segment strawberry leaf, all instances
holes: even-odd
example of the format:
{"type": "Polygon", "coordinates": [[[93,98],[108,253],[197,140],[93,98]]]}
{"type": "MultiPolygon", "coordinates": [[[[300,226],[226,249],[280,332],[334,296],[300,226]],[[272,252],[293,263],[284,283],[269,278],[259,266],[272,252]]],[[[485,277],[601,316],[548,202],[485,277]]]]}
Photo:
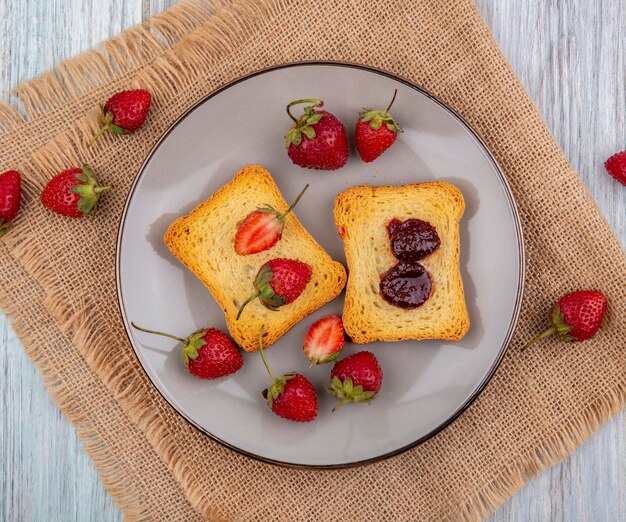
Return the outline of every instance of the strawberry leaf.
{"type": "Polygon", "coordinates": [[[377,393],[372,391],[364,391],[363,386],[361,385],[354,386],[351,378],[346,378],[342,381],[336,376],[331,379],[330,387],[325,388],[328,392],[342,401],[335,409],[337,409],[346,403],[350,402],[354,403],[369,402],[373,400],[377,395],[377,393]]]}
{"type": "Polygon", "coordinates": [[[378,130],[381,126],[384,123],[389,130],[397,133],[403,131],[397,123],[387,111],[365,109],[360,115],[361,122],[370,122],[370,127],[374,130],[378,130]]]}
{"type": "Polygon", "coordinates": [[[272,290],[272,295],[268,296],[261,295],[260,299],[263,305],[269,309],[275,311],[286,304],[286,299],[283,297],[273,293],[272,290]]]}
{"type": "Polygon", "coordinates": [[[313,127],[324,117],[324,114],[316,111],[314,106],[309,106],[304,108],[304,114],[297,120],[292,116],[295,122],[286,135],[286,147],[288,148],[292,145],[299,146],[302,142],[302,135],[304,134],[307,138],[312,139],[317,135],[313,127]]]}
{"type": "Polygon", "coordinates": [[[202,329],[193,333],[187,338],[184,350],[188,358],[192,359],[196,359],[199,355],[198,350],[207,344],[203,337],[206,335],[207,331],[206,329],[202,329]]]}
{"type": "Polygon", "coordinates": [[[12,225],[12,223],[10,222],[4,222],[6,221],[0,219],[0,238],[4,236],[8,230],[12,225]]]}
{"type": "Polygon", "coordinates": [[[124,129],[116,125],[112,124],[111,123],[110,130],[113,134],[120,135],[124,133],[125,132],[124,129]]]}
{"type": "Polygon", "coordinates": [[[299,146],[302,140],[301,131],[296,127],[292,127],[286,136],[286,147],[289,148],[291,144],[296,145],[294,146],[299,146]]]}
{"type": "Polygon", "coordinates": [[[311,125],[313,125],[317,123],[322,119],[323,115],[319,113],[317,113],[307,119],[306,124],[310,126],[311,125]]]}
{"type": "Polygon", "coordinates": [[[312,139],[316,136],[316,134],[315,130],[311,127],[307,126],[302,128],[301,131],[307,138],[312,139]]]}
{"type": "Polygon", "coordinates": [[[273,273],[272,268],[268,265],[264,265],[259,271],[256,276],[254,284],[255,288],[259,291],[270,282],[273,277],[273,273]]]}
{"type": "Polygon", "coordinates": [[[283,392],[287,382],[295,377],[297,373],[290,373],[282,376],[275,380],[273,384],[263,391],[262,394],[267,401],[270,408],[273,406],[273,401],[277,399],[283,392]]]}
{"type": "Polygon", "coordinates": [[[82,212],[84,216],[88,216],[94,209],[96,205],[96,199],[90,197],[82,196],[79,200],[77,204],[78,209],[82,212]]]}
{"type": "Polygon", "coordinates": [[[370,126],[373,130],[377,130],[381,127],[382,123],[382,119],[379,115],[375,115],[370,122],[370,126]]]}

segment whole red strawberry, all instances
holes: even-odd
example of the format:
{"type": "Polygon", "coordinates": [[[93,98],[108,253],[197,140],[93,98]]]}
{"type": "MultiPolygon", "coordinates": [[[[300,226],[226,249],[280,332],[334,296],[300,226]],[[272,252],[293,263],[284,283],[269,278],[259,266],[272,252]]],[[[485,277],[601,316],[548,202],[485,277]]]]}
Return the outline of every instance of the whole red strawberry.
{"type": "Polygon", "coordinates": [[[280,240],[284,227],[285,218],[295,207],[309,185],[307,184],[290,207],[285,212],[281,213],[272,207],[268,205],[261,207],[247,215],[238,227],[234,242],[235,251],[240,255],[249,255],[270,249],[280,240]]]}
{"type": "Polygon", "coordinates": [[[345,335],[342,321],[339,316],[333,315],[322,318],[311,325],[305,337],[303,346],[304,352],[312,366],[318,364],[324,364],[336,360],[341,353],[344,345],[345,335]]]}
{"type": "Polygon", "coordinates": [[[523,349],[527,348],[539,340],[552,335],[557,335],[561,340],[579,342],[592,338],[597,332],[601,325],[607,306],[607,299],[600,291],[576,291],[565,295],[553,306],[550,316],[552,324],[550,328],[531,340],[523,349]]]}
{"type": "Polygon", "coordinates": [[[605,163],[605,167],[608,173],[620,183],[623,185],[626,185],[626,151],[623,151],[616,154],[607,159],[605,163]]]}
{"type": "Polygon", "coordinates": [[[99,187],[92,171],[86,164],[81,168],[74,168],[63,171],[50,180],[48,184],[44,189],[40,197],[42,204],[51,210],[59,214],[75,218],[80,218],[88,215],[94,211],[101,193],[111,188],[111,186],[99,187]]]}
{"type": "Polygon", "coordinates": [[[169,334],[146,329],[131,323],[133,327],[140,331],[173,339],[183,344],[182,352],[184,365],[192,375],[202,379],[217,379],[236,372],[243,366],[243,358],[241,353],[228,337],[218,329],[212,328],[196,330],[185,339],[169,334]]]}
{"type": "Polygon", "coordinates": [[[109,131],[114,134],[133,133],[142,126],[148,115],[152,100],[150,93],[142,89],[136,90],[128,90],[117,93],[107,100],[104,106],[100,105],[102,127],[89,143],[95,142],[103,133],[109,131]]]}
{"type": "Polygon", "coordinates": [[[388,149],[395,141],[399,132],[403,132],[400,127],[389,113],[397,94],[397,89],[387,109],[383,110],[365,109],[360,113],[355,132],[355,139],[357,150],[361,158],[365,162],[372,162],[388,149]]]}
{"type": "Polygon", "coordinates": [[[349,152],[346,130],[343,124],[332,114],[324,110],[317,110],[316,107],[323,107],[323,102],[316,99],[305,99],[292,102],[287,106],[287,113],[295,123],[286,135],[286,146],[288,150],[288,154],[293,163],[305,168],[324,170],[335,170],[344,166],[347,161],[349,152]],[[304,114],[297,119],[290,112],[291,106],[302,103],[311,103],[315,104],[304,108],[304,114]]]}
{"type": "Polygon", "coordinates": [[[21,197],[21,175],[16,171],[12,170],[0,174],[0,237],[4,236],[15,218],[20,207],[21,197]]]}
{"type": "Polygon", "coordinates": [[[331,373],[330,387],[325,388],[330,394],[342,400],[332,411],[335,411],[347,403],[369,402],[375,399],[381,387],[383,379],[383,372],[375,356],[370,351],[361,351],[335,363],[331,373]]]}
{"type": "Polygon", "coordinates": [[[237,320],[248,303],[259,297],[261,302],[269,310],[275,310],[294,301],[303,291],[311,278],[312,268],[307,264],[297,260],[277,258],[269,261],[262,265],[257,274],[254,283],[256,292],[245,301],[240,307],[237,316],[237,320]]]}
{"type": "Polygon", "coordinates": [[[276,415],[295,422],[310,422],[316,418],[318,410],[318,403],[316,391],[311,382],[302,375],[294,372],[275,378],[265,358],[262,340],[263,329],[261,329],[259,344],[262,360],[272,380],[272,384],[266,389],[262,393],[269,406],[276,415]]]}

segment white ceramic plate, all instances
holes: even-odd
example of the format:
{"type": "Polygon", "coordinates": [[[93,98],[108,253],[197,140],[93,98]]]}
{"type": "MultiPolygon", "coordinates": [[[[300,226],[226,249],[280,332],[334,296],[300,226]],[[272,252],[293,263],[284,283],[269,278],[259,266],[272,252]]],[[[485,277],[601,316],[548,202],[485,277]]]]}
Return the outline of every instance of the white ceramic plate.
{"type": "Polygon", "coordinates": [[[495,371],[507,347],[519,313],[523,286],[524,258],[520,222],[509,187],[489,151],[463,121],[440,102],[408,82],[374,70],[346,64],[308,63],[278,67],[246,77],[212,94],[179,119],[150,153],[130,192],[120,226],[117,257],[117,283],[121,311],[130,341],[144,370],[159,392],[185,419],[212,438],[244,454],[269,462],[298,466],[333,467],[355,465],[391,456],[422,442],[452,422],[474,400],[495,371]],[[341,314],[343,295],[297,325],[266,353],[275,374],[296,370],[308,377],[319,391],[320,411],[314,423],[295,424],[273,415],[260,394],[270,381],[258,353],[244,354],[244,368],[232,377],[204,382],[189,375],[183,367],[180,348],[170,341],[131,330],[130,321],[184,337],[196,329],[209,326],[226,330],[223,314],[204,286],[169,253],[161,239],[172,220],[186,213],[231,179],[237,170],[247,164],[261,164],[270,170],[287,201],[292,201],[306,182],[312,185],[296,210],[299,219],[334,259],[345,262],[342,245],[333,222],[333,197],[348,187],[361,184],[382,185],[444,180],[459,186],[466,200],[466,211],[461,223],[461,268],[472,327],[466,337],[457,343],[434,341],[346,345],[345,356],[365,348],[375,353],[385,373],[380,396],[369,405],[349,405],[331,414],[335,400],[323,391],[332,365],[310,369],[301,349],[304,335],[314,320],[329,314],[341,314]],[[384,107],[397,88],[399,92],[392,112],[405,129],[391,149],[372,164],[363,164],[353,150],[345,168],[331,172],[305,170],[293,165],[285,153],[283,137],[290,125],[284,106],[294,98],[318,97],[352,132],[361,107],[384,107]]]}

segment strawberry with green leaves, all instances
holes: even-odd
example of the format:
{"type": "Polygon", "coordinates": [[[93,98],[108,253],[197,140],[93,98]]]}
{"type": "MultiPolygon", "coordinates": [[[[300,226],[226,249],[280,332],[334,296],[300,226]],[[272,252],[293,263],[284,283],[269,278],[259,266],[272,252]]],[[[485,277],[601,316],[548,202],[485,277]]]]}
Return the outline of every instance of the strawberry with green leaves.
{"type": "Polygon", "coordinates": [[[259,298],[264,307],[274,311],[287,304],[291,303],[300,296],[311,279],[312,269],[309,265],[300,261],[282,258],[277,258],[268,261],[259,269],[254,282],[255,293],[245,300],[239,309],[236,319],[239,319],[245,307],[253,300],[259,298]]]}
{"type": "Polygon", "coordinates": [[[262,394],[271,410],[277,415],[288,420],[299,422],[310,422],[316,418],[318,411],[318,401],[315,389],[309,380],[301,374],[294,372],[289,373],[276,378],[270,368],[264,355],[263,340],[263,328],[261,328],[259,339],[259,349],[264,364],[272,380],[272,384],[267,389],[263,390],[262,394]]]}
{"type": "Polygon", "coordinates": [[[324,364],[336,360],[341,353],[344,345],[345,337],[344,328],[340,316],[332,315],[320,319],[311,325],[305,337],[304,342],[303,349],[312,366],[319,364],[324,364]]]}
{"type": "Polygon", "coordinates": [[[243,358],[241,352],[223,332],[214,328],[201,329],[194,332],[185,339],[166,333],[143,328],[131,323],[134,328],[143,332],[170,338],[183,344],[182,352],[184,365],[191,374],[202,379],[217,379],[237,372],[243,365],[243,358]]]}
{"type": "Polygon", "coordinates": [[[99,186],[94,174],[86,164],[81,168],[71,168],[60,173],[51,179],[41,194],[40,199],[43,205],[56,213],[73,218],[81,218],[89,215],[95,210],[101,193],[111,188],[111,186],[99,186]]]}
{"type": "Polygon", "coordinates": [[[336,362],[331,372],[331,379],[330,386],[325,390],[342,401],[332,410],[335,411],[348,403],[355,403],[370,402],[376,398],[381,387],[383,379],[383,372],[375,356],[370,351],[362,351],[336,362]]]}
{"type": "Polygon", "coordinates": [[[0,237],[4,236],[14,220],[19,210],[21,201],[21,177],[18,171],[12,170],[0,174],[0,237]]]}
{"type": "Polygon", "coordinates": [[[323,101],[316,99],[302,99],[291,102],[287,107],[287,113],[294,123],[286,136],[286,145],[289,156],[294,164],[305,168],[321,170],[335,170],[344,166],[348,159],[349,149],[346,131],[345,127],[334,115],[327,111],[318,109],[323,106],[323,101]],[[293,105],[308,103],[314,104],[304,108],[304,113],[298,118],[294,117],[290,110],[293,105]]]}
{"type": "Polygon", "coordinates": [[[270,249],[281,239],[286,217],[294,208],[297,204],[309,185],[307,184],[292,204],[286,211],[281,213],[271,206],[267,205],[261,207],[247,215],[238,227],[234,242],[235,251],[240,255],[249,255],[261,252],[270,249]]]}
{"type": "Polygon", "coordinates": [[[100,117],[102,126],[98,132],[89,143],[90,145],[97,140],[100,136],[106,132],[117,134],[133,133],[141,127],[147,118],[152,102],[151,94],[147,91],[142,89],[137,89],[118,92],[107,100],[105,104],[100,106],[101,113],[100,117]]]}
{"type": "Polygon", "coordinates": [[[523,351],[541,339],[555,335],[563,341],[580,342],[590,339],[597,333],[602,323],[608,302],[606,298],[601,292],[592,290],[576,291],[564,295],[552,308],[550,315],[552,326],[537,336],[524,346],[523,351]]]}
{"type": "Polygon", "coordinates": [[[387,150],[395,141],[399,132],[403,131],[389,112],[396,98],[397,89],[389,105],[386,110],[366,109],[360,113],[355,132],[355,139],[357,150],[361,158],[365,162],[372,162],[387,150]]]}

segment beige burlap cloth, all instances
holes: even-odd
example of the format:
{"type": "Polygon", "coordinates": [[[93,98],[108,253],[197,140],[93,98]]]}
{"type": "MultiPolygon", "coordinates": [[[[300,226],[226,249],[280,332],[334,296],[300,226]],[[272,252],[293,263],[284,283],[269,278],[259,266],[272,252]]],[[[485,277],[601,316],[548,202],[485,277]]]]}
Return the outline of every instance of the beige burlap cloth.
{"type": "Polygon", "coordinates": [[[625,307],[626,256],[496,46],[470,0],[319,0],[308,2],[285,0],[212,1],[181,5],[79,57],[16,89],[19,110],[0,104],[0,168],[17,168],[24,174],[25,200],[17,225],[0,244],[1,303],[31,357],[41,369],[58,404],[75,425],[107,488],[131,520],[173,520],[431,520],[480,518],[506,500],[530,476],[563,458],[626,403],[625,307]],[[267,66],[301,60],[339,60],[375,66],[414,81],[444,100],[472,125],[494,153],[512,185],[522,215],[528,256],[526,290],[520,324],[507,356],[486,390],[461,418],[427,443],[387,461],[355,469],[316,472],[280,468],[251,460],[221,447],[186,424],[154,390],[136,361],[122,328],[115,294],[114,263],[117,226],[130,183],[150,148],[177,116],[209,92],[238,77],[267,66]],[[560,293],[579,288],[600,288],[611,302],[603,327],[594,339],[579,346],[547,341],[522,354],[520,344],[546,325],[546,312],[560,293]],[[94,219],[78,221],[53,216],[39,205],[36,196],[55,172],[86,161],[114,188],[94,219]],[[134,136],[107,137],[88,149],[84,141],[97,129],[97,103],[120,88],[143,87],[154,93],[155,105],[148,124],[134,136]]]}

